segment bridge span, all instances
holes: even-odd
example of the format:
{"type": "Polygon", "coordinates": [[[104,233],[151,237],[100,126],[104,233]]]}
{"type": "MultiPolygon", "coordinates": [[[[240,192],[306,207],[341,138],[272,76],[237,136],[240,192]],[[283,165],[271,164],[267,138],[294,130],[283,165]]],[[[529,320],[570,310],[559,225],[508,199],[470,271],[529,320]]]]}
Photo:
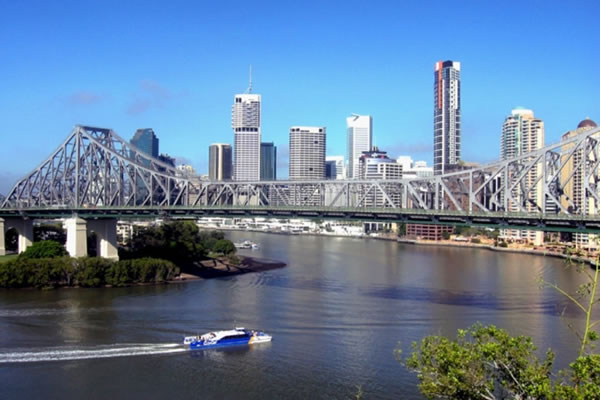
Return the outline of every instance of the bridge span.
{"type": "MultiPolygon", "coordinates": [[[[287,218],[291,217],[484,226],[552,231],[600,232],[600,171],[600,128],[595,128],[535,151],[515,158],[468,169],[457,166],[453,172],[427,178],[371,181],[357,180],[230,182],[211,182],[179,172],[174,167],[144,153],[109,129],[78,125],[58,148],[35,169],[17,182],[0,205],[0,235],[11,226],[19,231],[19,248],[22,252],[31,242],[31,220],[64,218],[68,234],[67,249],[74,256],[88,253],[82,241],[88,228],[99,232],[99,248],[103,256],[116,258],[116,236],[113,232],[117,219],[136,218],[194,218],[209,216],[287,218]]],[[[3,251],[4,240],[0,237],[0,255],[3,251]]]]}

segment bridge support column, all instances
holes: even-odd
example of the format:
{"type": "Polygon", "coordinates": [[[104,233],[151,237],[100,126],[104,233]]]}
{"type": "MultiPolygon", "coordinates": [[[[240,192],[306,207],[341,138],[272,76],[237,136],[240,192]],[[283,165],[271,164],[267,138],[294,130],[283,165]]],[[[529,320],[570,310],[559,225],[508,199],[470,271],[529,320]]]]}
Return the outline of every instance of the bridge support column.
{"type": "Polygon", "coordinates": [[[33,221],[29,219],[22,219],[22,230],[19,231],[18,244],[18,254],[23,253],[28,247],[32,245],[33,241],[33,221]]]}
{"type": "Polygon", "coordinates": [[[97,247],[98,255],[104,258],[115,260],[119,260],[117,242],[117,219],[99,219],[97,220],[92,220],[88,221],[88,229],[92,230],[96,233],[97,239],[97,247]]]}
{"type": "Polygon", "coordinates": [[[3,249],[5,254],[5,234],[7,230],[11,229],[15,229],[18,233],[18,253],[22,253],[32,244],[33,240],[33,222],[31,219],[17,218],[7,218],[2,221],[2,226],[0,230],[2,232],[1,236],[1,249],[3,249]]]}
{"type": "Polygon", "coordinates": [[[0,256],[2,256],[6,255],[5,242],[5,236],[4,223],[4,219],[2,218],[0,218],[0,256]]]}
{"type": "Polygon", "coordinates": [[[83,257],[88,255],[87,250],[87,224],[85,220],[77,217],[64,220],[64,227],[67,233],[66,247],[67,251],[71,257],[83,257]]]}

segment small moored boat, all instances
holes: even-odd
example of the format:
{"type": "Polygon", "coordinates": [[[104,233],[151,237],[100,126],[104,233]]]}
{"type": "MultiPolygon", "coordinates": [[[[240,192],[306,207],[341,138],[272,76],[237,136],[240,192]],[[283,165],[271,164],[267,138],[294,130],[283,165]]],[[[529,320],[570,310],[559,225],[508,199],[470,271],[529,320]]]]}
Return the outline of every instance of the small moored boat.
{"type": "Polygon", "coordinates": [[[248,330],[242,327],[237,327],[232,330],[228,330],[209,332],[205,334],[196,336],[188,336],[184,337],[183,345],[189,345],[189,349],[200,349],[238,345],[246,345],[270,342],[273,337],[261,331],[248,330]]]}

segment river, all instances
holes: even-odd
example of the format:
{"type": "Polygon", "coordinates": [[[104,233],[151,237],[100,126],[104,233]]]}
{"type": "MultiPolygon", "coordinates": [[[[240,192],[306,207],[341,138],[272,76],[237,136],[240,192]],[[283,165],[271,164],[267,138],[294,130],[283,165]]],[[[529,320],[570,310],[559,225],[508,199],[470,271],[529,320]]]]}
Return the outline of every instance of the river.
{"type": "Polygon", "coordinates": [[[570,307],[561,315],[565,301],[551,289],[539,290],[536,280],[541,276],[573,292],[584,278],[566,267],[563,260],[538,256],[492,252],[488,250],[408,245],[370,239],[273,235],[258,233],[227,232],[231,240],[249,239],[260,244],[260,250],[241,250],[241,254],[284,261],[289,266],[268,272],[176,284],[123,288],[39,290],[0,290],[0,384],[3,398],[120,399],[138,398],[153,399],[261,399],[352,398],[360,385],[365,399],[420,398],[416,377],[399,364],[392,351],[399,345],[408,352],[411,343],[429,334],[451,334],[476,322],[492,323],[514,333],[532,336],[541,353],[550,346],[557,352],[557,364],[564,367],[575,357],[579,343],[566,325],[582,326],[583,316],[570,307]],[[179,345],[183,335],[230,328],[235,325],[264,330],[273,335],[273,342],[249,347],[189,352],[179,345]]]}

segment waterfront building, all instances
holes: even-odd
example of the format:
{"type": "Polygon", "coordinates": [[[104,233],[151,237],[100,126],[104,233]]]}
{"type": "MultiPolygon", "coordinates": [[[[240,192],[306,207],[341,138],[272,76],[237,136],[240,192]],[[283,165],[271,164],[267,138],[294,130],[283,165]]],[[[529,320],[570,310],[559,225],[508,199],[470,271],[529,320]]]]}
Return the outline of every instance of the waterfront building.
{"type": "Polygon", "coordinates": [[[130,141],[130,143],[138,149],[149,155],[153,157],[158,158],[159,152],[159,141],[152,128],[146,128],[144,129],[138,129],[130,141]]]}
{"type": "Polygon", "coordinates": [[[350,179],[358,179],[358,167],[359,159],[364,151],[371,151],[372,143],[372,137],[373,133],[372,124],[372,117],[367,115],[364,116],[353,114],[346,119],[347,125],[347,160],[348,164],[347,169],[347,177],[350,179]]]}
{"type": "MultiPolygon", "coordinates": [[[[567,182],[564,186],[564,196],[562,197],[561,206],[570,212],[575,212],[587,215],[595,213],[596,207],[596,200],[590,195],[585,205],[585,180],[581,168],[576,169],[575,166],[580,165],[584,158],[583,149],[574,151],[573,157],[563,156],[564,167],[561,171],[560,182],[567,182]]],[[[594,234],[580,233],[573,233],[572,240],[576,247],[591,250],[597,250],[599,246],[598,241],[598,235],[594,234]]],[[[562,135],[562,140],[566,140],[591,129],[597,128],[597,124],[593,120],[586,118],[579,123],[576,129],[569,131],[562,135]]],[[[590,177],[589,185],[600,179],[600,176],[593,177],[595,178],[590,177]]],[[[594,161],[594,153],[589,153],[588,158],[594,161]]],[[[573,144],[563,146],[565,150],[572,148],[573,144]]]]}
{"type": "Polygon", "coordinates": [[[234,97],[234,103],[232,107],[232,128],[234,132],[234,179],[237,181],[260,181],[261,127],[261,95],[248,93],[246,94],[236,94],[234,97]]]}
{"type": "Polygon", "coordinates": [[[458,164],[461,157],[461,117],[460,94],[460,75],[461,67],[460,62],[447,60],[449,61],[440,61],[435,64],[434,79],[434,155],[433,159],[434,167],[434,172],[436,175],[445,173],[446,168],[450,165],[458,164]]]}
{"type": "Polygon", "coordinates": [[[326,140],[326,127],[292,126],[289,132],[289,180],[321,180],[325,179],[325,162],[326,140]]]}
{"type": "Polygon", "coordinates": [[[230,144],[216,143],[209,146],[209,179],[212,181],[218,181],[231,180],[232,176],[232,149],[230,144]]]}
{"type": "Polygon", "coordinates": [[[433,167],[427,166],[427,162],[421,160],[417,161],[413,161],[412,157],[408,156],[399,156],[395,161],[402,166],[402,177],[415,179],[416,178],[425,178],[433,176],[433,167]]]}
{"type": "MultiPolygon", "coordinates": [[[[393,180],[402,178],[402,165],[387,156],[387,152],[381,151],[375,146],[371,151],[363,152],[360,158],[358,167],[360,180],[370,181],[375,180],[393,180]]],[[[401,193],[394,190],[387,192],[387,197],[378,190],[374,191],[365,188],[361,190],[360,197],[363,201],[365,206],[376,208],[397,207],[401,206],[401,193]],[[389,198],[394,204],[390,204],[389,198]]],[[[375,224],[378,230],[386,224],[375,224]]],[[[383,189],[386,190],[390,188],[383,184],[383,189]]]]}
{"type": "MultiPolygon", "coordinates": [[[[516,108],[506,118],[503,124],[502,129],[500,151],[500,160],[507,160],[540,149],[544,146],[544,124],[542,120],[535,117],[532,110],[516,108]]],[[[526,210],[530,212],[537,212],[534,205],[540,200],[543,193],[543,182],[539,178],[542,173],[543,163],[541,162],[532,167],[525,178],[528,188],[535,187],[526,193],[522,193],[520,185],[515,186],[512,194],[513,198],[520,199],[521,203],[525,203],[526,210]],[[532,201],[524,201],[523,196],[532,201]]],[[[500,235],[507,239],[522,240],[539,245],[543,243],[543,232],[527,230],[502,230],[500,235]]],[[[510,202],[506,211],[513,212],[520,212],[521,210],[518,205],[510,202]]]]}
{"type": "Polygon", "coordinates": [[[406,236],[410,238],[429,240],[433,240],[438,241],[443,239],[444,233],[446,233],[449,235],[454,233],[454,227],[446,225],[420,224],[406,224],[406,236]]]}
{"type": "Polygon", "coordinates": [[[194,169],[192,165],[186,164],[181,164],[176,166],[176,169],[184,175],[192,176],[196,175],[195,169],[194,169]]]}
{"type": "Polygon", "coordinates": [[[378,150],[378,147],[374,146],[371,151],[364,151],[359,159],[359,179],[364,180],[401,179],[403,175],[402,165],[387,156],[387,152],[378,150]]]}
{"type": "Polygon", "coordinates": [[[344,162],[344,156],[326,156],[326,164],[325,179],[332,179],[343,180],[346,176],[344,162]]]}
{"type": "Polygon", "coordinates": [[[277,179],[276,169],[277,157],[277,148],[273,142],[261,142],[260,171],[260,181],[272,181],[277,179]]]}

